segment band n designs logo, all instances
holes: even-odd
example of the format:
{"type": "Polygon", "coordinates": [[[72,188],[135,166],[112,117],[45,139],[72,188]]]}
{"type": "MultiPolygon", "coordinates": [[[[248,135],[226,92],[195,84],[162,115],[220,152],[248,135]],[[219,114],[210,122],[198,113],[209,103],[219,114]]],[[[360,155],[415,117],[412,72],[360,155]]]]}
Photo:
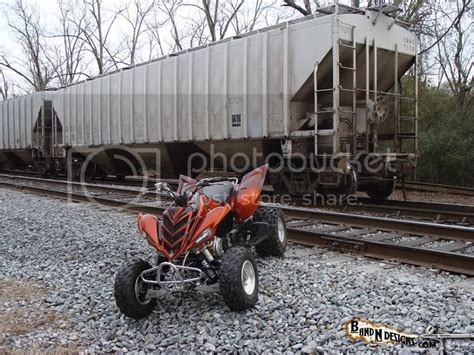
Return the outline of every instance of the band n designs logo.
{"type": "Polygon", "coordinates": [[[393,345],[400,344],[406,346],[421,346],[420,341],[423,341],[423,347],[435,347],[437,342],[436,340],[432,341],[433,344],[425,344],[427,339],[423,339],[417,335],[411,334],[406,334],[395,329],[379,324],[373,323],[364,319],[354,318],[346,323],[346,332],[349,338],[356,341],[361,340],[371,344],[388,344],[393,345]]]}

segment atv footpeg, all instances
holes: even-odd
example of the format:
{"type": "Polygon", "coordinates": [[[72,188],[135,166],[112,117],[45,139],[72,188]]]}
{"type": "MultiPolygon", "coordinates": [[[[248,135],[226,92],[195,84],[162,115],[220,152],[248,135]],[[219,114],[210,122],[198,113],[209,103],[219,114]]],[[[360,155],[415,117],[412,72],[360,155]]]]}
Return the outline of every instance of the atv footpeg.
{"type": "Polygon", "coordinates": [[[159,286],[167,291],[176,292],[184,291],[187,284],[192,284],[196,285],[200,283],[200,281],[203,276],[202,270],[192,267],[178,265],[168,262],[162,262],[157,266],[149,269],[142,272],[140,276],[145,283],[159,286]],[[146,278],[148,277],[153,277],[156,279],[146,278]]]}

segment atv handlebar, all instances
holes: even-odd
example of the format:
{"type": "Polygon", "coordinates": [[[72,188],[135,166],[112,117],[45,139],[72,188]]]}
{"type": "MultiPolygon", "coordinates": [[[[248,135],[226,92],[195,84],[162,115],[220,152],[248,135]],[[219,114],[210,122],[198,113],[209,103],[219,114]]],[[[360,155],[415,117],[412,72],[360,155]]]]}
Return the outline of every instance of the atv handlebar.
{"type": "Polygon", "coordinates": [[[159,182],[155,184],[155,188],[157,192],[163,193],[167,194],[174,199],[175,199],[181,196],[180,195],[173,191],[169,184],[167,184],[169,183],[159,182]]]}
{"type": "Polygon", "coordinates": [[[205,185],[214,183],[218,182],[229,181],[236,183],[238,183],[238,179],[234,177],[217,177],[213,178],[207,178],[199,180],[196,185],[205,185]]]}
{"type": "Polygon", "coordinates": [[[232,182],[237,185],[238,179],[234,177],[217,177],[213,178],[209,178],[203,179],[199,181],[195,184],[189,187],[194,188],[192,193],[189,195],[190,189],[185,190],[181,195],[172,190],[169,184],[165,182],[159,182],[154,185],[155,191],[166,194],[173,199],[178,206],[182,206],[186,204],[189,197],[199,190],[205,187],[216,183],[228,181],[232,182]]]}

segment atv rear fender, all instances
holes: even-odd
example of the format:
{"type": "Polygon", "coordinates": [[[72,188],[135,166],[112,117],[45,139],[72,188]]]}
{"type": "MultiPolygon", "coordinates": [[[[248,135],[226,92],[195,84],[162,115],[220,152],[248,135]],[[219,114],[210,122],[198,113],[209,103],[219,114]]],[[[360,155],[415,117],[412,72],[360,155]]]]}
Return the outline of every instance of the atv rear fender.
{"type": "Polygon", "coordinates": [[[250,218],[255,212],[259,206],[261,192],[266,176],[268,169],[268,163],[247,174],[243,177],[233,201],[234,216],[240,224],[250,218]]]}

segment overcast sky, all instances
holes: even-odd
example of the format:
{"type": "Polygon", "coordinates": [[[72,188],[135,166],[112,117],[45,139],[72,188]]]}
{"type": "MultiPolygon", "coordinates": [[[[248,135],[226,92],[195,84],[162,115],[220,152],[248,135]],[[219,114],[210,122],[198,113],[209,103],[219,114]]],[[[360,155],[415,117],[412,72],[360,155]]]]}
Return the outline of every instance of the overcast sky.
{"type": "MultiPolygon", "coordinates": [[[[14,5],[16,0],[0,0],[0,39],[0,53],[12,53],[10,52],[21,53],[18,49],[18,44],[11,30],[8,26],[8,6],[14,5]]],[[[26,5],[35,7],[40,15],[40,20],[46,30],[52,33],[59,26],[58,19],[58,0],[23,0],[26,5]]],[[[282,7],[283,0],[264,0],[270,3],[275,2],[274,10],[290,18],[300,17],[300,14],[288,7],[282,7]]],[[[178,13],[179,25],[196,15],[197,9],[192,7],[181,7],[178,13]]],[[[122,19],[118,19],[113,36],[113,40],[120,41],[128,24],[122,19]]],[[[124,3],[129,2],[126,0],[103,0],[104,7],[108,9],[117,9],[124,3]]],[[[165,41],[171,42],[171,37],[169,36],[170,28],[164,28],[162,32],[165,41]]],[[[247,0],[244,6],[251,11],[254,5],[254,0],[247,0]]],[[[194,3],[201,5],[201,0],[186,0],[185,3],[194,3]]],[[[319,4],[330,3],[334,2],[330,0],[319,0],[319,4]]],[[[350,3],[350,0],[341,0],[340,3],[350,3]]],[[[261,23],[259,27],[265,27],[261,23]]],[[[228,35],[233,35],[230,31],[228,35]]],[[[303,4],[301,0],[298,3],[303,4]]],[[[189,45],[186,42],[182,44],[189,45]]]]}
{"type": "MultiPolygon", "coordinates": [[[[0,55],[5,54],[11,63],[15,62],[15,57],[22,58],[22,53],[20,44],[12,30],[8,25],[8,18],[12,19],[10,7],[15,5],[16,0],[0,0],[0,55]]],[[[35,8],[40,17],[40,21],[43,27],[49,35],[60,33],[60,25],[58,21],[59,15],[59,9],[58,0],[22,0],[27,6],[35,8]]],[[[119,17],[114,25],[114,29],[110,37],[112,43],[123,43],[123,38],[130,25],[124,19],[119,17]]],[[[178,23],[178,27],[183,26],[191,18],[202,15],[198,9],[186,6],[180,8],[177,18],[178,23]]],[[[164,46],[165,55],[172,50],[170,48],[173,43],[170,33],[171,27],[167,24],[160,33],[164,46]]],[[[291,9],[286,7],[281,7],[282,0],[263,0],[269,3],[276,2],[275,9],[293,18],[300,16],[291,9]]],[[[123,0],[103,0],[103,5],[105,9],[116,9],[131,1],[123,0]]],[[[149,46],[143,45],[142,49],[138,51],[137,63],[150,59],[149,46]]],[[[249,9],[255,5],[254,0],[247,0],[245,4],[249,9]]],[[[192,3],[201,4],[201,0],[187,0],[186,3],[192,3]]],[[[12,74],[5,70],[9,79],[18,79],[12,74]]],[[[189,46],[189,40],[184,40],[182,44],[185,48],[189,46]]],[[[91,74],[96,74],[94,72],[95,66],[91,64],[91,74]]],[[[155,59],[160,54],[154,52],[151,56],[155,59]]],[[[104,18],[112,13],[104,14],[104,18]]],[[[163,20],[167,17],[162,13],[163,20]]],[[[232,35],[231,30],[227,35],[232,35]]],[[[265,27],[262,24],[257,27],[265,27]]],[[[51,43],[56,40],[52,38],[51,43]]],[[[141,40],[146,40],[143,36],[141,40]]]]}

